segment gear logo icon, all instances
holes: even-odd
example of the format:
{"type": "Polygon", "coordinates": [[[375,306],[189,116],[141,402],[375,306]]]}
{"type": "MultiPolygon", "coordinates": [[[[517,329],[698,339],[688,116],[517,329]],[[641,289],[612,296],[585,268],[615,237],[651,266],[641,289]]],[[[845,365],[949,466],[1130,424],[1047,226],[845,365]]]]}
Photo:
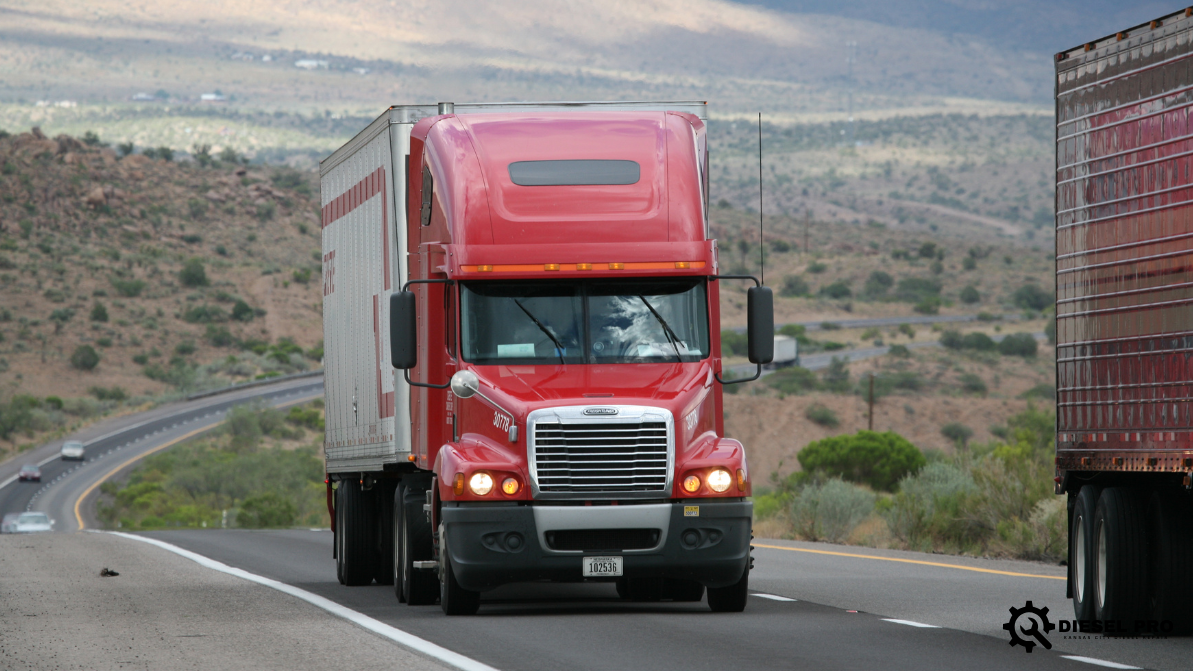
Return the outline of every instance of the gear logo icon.
{"type": "Polygon", "coordinates": [[[1052,645],[1045,635],[1057,627],[1048,620],[1048,607],[1036,608],[1029,599],[1023,608],[1010,607],[1011,619],[1001,627],[1010,633],[1010,646],[1022,645],[1027,653],[1031,653],[1037,644],[1041,645],[1046,649],[1051,649],[1052,645]]]}

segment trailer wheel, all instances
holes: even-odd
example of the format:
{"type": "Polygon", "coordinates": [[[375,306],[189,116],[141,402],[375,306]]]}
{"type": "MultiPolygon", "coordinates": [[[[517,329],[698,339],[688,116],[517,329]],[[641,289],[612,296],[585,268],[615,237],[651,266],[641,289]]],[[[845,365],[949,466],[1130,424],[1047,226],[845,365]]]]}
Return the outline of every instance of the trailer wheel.
{"type": "Polygon", "coordinates": [[[435,574],[426,570],[415,570],[412,563],[417,560],[433,560],[431,529],[421,505],[425,502],[425,490],[406,486],[403,497],[401,518],[404,526],[401,533],[402,541],[402,590],[408,605],[433,605],[439,591],[435,574]]]}
{"type": "Polygon", "coordinates": [[[748,581],[749,569],[747,566],[742,576],[736,584],[725,587],[707,589],[708,602],[710,609],[714,612],[742,612],[746,605],[748,593],[748,581]]]}
{"type": "Polygon", "coordinates": [[[440,560],[444,575],[440,584],[440,602],[444,613],[449,616],[460,615],[473,615],[477,613],[480,603],[480,593],[475,591],[467,590],[460,586],[456,579],[450,558],[450,554],[447,553],[446,536],[441,525],[440,529],[441,555],[440,560]]]}
{"type": "Polygon", "coordinates": [[[376,517],[377,542],[374,566],[374,577],[378,585],[392,585],[394,578],[394,542],[393,535],[394,531],[393,508],[389,503],[393,497],[390,488],[386,486],[381,488],[375,494],[373,506],[377,512],[376,517]]]}
{"type": "Polygon", "coordinates": [[[1069,561],[1072,596],[1075,618],[1079,620],[1092,620],[1095,616],[1094,598],[1095,591],[1093,579],[1094,571],[1094,519],[1099,493],[1098,489],[1092,486],[1084,486],[1076,496],[1072,513],[1069,540],[1069,561]]]}
{"type": "Polygon", "coordinates": [[[1094,558],[1095,611],[1097,619],[1130,622],[1143,617],[1144,611],[1147,569],[1144,506],[1140,496],[1129,488],[1107,488],[1101,494],[1095,515],[1094,558]]]}
{"type": "Polygon", "coordinates": [[[1149,562],[1147,598],[1148,618],[1159,622],[1170,621],[1174,626],[1174,633],[1183,634],[1193,629],[1193,615],[1190,611],[1193,603],[1193,578],[1189,571],[1193,564],[1193,521],[1189,517],[1193,513],[1186,498],[1174,492],[1156,492],[1150,498],[1146,514],[1149,562]]]}
{"type": "Polygon", "coordinates": [[[367,494],[362,489],[360,483],[352,480],[341,481],[340,489],[343,493],[341,498],[342,514],[342,542],[340,546],[340,555],[343,566],[344,584],[350,586],[362,586],[371,584],[374,578],[375,540],[375,526],[374,513],[367,494]]]}

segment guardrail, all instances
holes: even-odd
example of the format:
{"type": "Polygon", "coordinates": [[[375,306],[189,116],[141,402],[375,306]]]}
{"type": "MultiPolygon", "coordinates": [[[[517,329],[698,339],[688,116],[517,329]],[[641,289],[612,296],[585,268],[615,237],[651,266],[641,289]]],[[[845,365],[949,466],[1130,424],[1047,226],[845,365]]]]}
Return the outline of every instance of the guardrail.
{"type": "Polygon", "coordinates": [[[284,381],[309,377],[323,376],[324,371],[321,369],[313,371],[309,371],[287,375],[271,377],[237,384],[217,389],[193,394],[186,397],[187,400],[193,400],[245,389],[273,384],[284,381]]]}

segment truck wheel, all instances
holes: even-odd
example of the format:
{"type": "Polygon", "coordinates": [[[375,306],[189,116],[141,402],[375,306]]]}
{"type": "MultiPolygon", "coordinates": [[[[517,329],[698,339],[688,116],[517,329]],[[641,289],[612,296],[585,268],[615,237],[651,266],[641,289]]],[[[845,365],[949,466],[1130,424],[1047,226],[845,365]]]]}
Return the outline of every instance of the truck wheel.
{"type": "Polygon", "coordinates": [[[402,552],[402,530],[403,526],[402,505],[405,488],[399,484],[395,491],[393,499],[390,504],[392,509],[392,523],[393,529],[391,533],[393,542],[393,561],[390,567],[393,577],[394,592],[399,602],[404,603],[406,599],[403,589],[404,576],[403,572],[404,558],[402,552]]]}
{"type": "Polygon", "coordinates": [[[473,615],[477,613],[480,603],[480,593],[462,588],[456,579],[450,558],[450,554],[447,553],[446,536],[441,525],[441,563],[444,573],[440,586],[440,602],[444,613],[449,616],[460,615],[473,615]]]}
{"type": "Polygon", "coordinates": [[[705,591],[704,586],[698,582],[691,580],[672,578],[663,578],[662,589],[662,598],[677,602],[697,602],[703,599],[705,591]]]}
{"type": "Polygon", "coordinates": [[[430,605],[434,603],[439,590],[435,574],[430,571],[413,569],[413,560],[433,560],[431,529],[422,506],[425,501],[425,490],[409,487],[404,489],[402,520],[404,525],[401,533],[402,539],[402,590],[408,605],[430,605]]]}
{"type": "Polygon", "coordinates": [[[394,578],[394,540],[393,507],[389,503],[394,498],[389,487],[382,487],[375,494],[374,507],[377,512],[377,555],[374,562],[374,577],[378,585],[392,585],[394,578]]]}
{"type": "Polygon", "coordinates": [[[339,550],[342,557],[344,584],[350,586],[362,586],[371,584],[374,576],[375,542],[374,538],[375,522],[368,497],[358,482],[351,480],[343,480],[340,486],[342,492],[341,503],[343,510],[341,528],[343,540],[339,550]]]}
{"type": "Polygon", "coordinates": [[[1146,548],[1144,506],[1140,496],[1129,488],[1107,488],[1101,494],[1095,515],[1094,556],[1095,613],[1097,619],[1130,622],[1143,617],[1146,588],[1146,548]]]}
{"type": "Polygon", "coordinates": [[[336,565],[337,579],[341,585],[345,584],[343,568],[343,509],[342,484],[336,488],[334,493],[335,507],[335,532],[333,537],[334,547],[334,556],[336,560],[336,565]]]}
{"type": "Polygon", "coordinates": [[[1092,620],[1095,616],[1095,591],[1093,579],[1094,571],[1094,519],[1099,493],[1097,488],[1084,485],[1075,498],[1069,537],[1069,561],[1074,611],[1076,620],[1092,620]]]}
{"type": "Polygon", "coordinates": [[[710,609],[714,612],[742,612],[746,605],[748,593],[748,577],[749,571],[748,566],[739,581],[733,585],[725,587],[707,589],[708,602],[710,609]]]}
{"type": "Polygon", "coordinates": [[[1150,498],[1146,516],[1148,527],[1148,558],[1149,562],[1147,598],[1148,618],[1159,622],[1172,621],[1176,634],[1186,634],[1193,628],[1193,615],[1190,611],[1193,603],[1193,578],[1188,569],[1193,566],[1193,521],[1189,517],[1193,513],[1186,498],[1174,492],[1156,492],[1150,498]]]}

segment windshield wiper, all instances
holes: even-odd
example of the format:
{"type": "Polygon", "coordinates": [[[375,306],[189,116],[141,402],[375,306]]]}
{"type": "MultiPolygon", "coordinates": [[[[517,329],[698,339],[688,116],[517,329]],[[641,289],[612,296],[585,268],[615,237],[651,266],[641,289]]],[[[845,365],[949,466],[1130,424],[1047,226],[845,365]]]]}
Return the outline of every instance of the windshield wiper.
{"type": "Polygon", "coordinates": [[[555,344],[557,352],[561,365],[566,365],[563,354],[564,348],[555,335],[516,299],[512,299],[515,303],[538,328],[555,344]]]}
{"type": "Polygon", "coordinates": [[[682,362],[682,357],[678,349],[677,343],[679,339],[668,324],[649,302],[641,295],[639,295],[640,300],[644,303],[663,328],[664,333],[675,352],[677,358],[677,362],[682,362]]]}

